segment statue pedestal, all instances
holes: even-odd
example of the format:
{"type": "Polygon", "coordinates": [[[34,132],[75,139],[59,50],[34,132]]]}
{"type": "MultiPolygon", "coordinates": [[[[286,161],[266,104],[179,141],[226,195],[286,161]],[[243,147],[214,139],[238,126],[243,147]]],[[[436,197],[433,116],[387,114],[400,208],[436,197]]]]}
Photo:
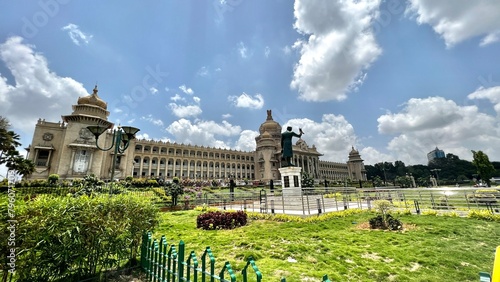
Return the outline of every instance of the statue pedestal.
{"type": "Polygon", "coordinates": [[[301,173],[302,167],[296,167],[290,166],[292,167],[284,167],[279,169],[281,175],[282,191],[284,197],[289,196],[302,196],[301,181],[301,173]]]}

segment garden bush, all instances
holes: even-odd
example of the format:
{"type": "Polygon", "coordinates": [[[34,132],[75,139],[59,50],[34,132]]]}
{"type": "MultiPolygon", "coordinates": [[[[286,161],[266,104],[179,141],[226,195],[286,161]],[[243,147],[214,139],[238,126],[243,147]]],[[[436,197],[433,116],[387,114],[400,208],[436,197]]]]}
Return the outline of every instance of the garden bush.
{"type": "MultiPolygon", "coordinates": [[[[138,250],[143,230],[151,230],[156,226],[158,210],[144,197],[123,194],[111,197],[107,195],[89,197],[85,195],[80,197],[56,197],[48,195],[40,195],[34,199],[27,202],[21,201],[16,201],[16,245],[17,249],[16,270],[18,281],[79,281],[83,279],[96,276],[101,270],[116,268],[125,263],[132,265],[137,263],[138,250]]],[[[0,229],[5,229],[6,220],[1,220],[0,229]]]]}
{"type": "Polygon", "coordinates": [[[201,228],[205,230],[230,229],[233,229],[237,227],[244,226],[247,224],[247,215],[244,211],[228,212],[214,211],[216,212],[209,212],[201,214],[197,217],[197,228],[201,228]]]}
{"type": "Polygon", "coordinates": [[[395,231],[396,230],[401,230],[403,229],[403,225],[400,220],[399,220],[395,218],[391,215],[386,213],[385,218],[381,215],[379,215],[369,220],[370,228],[373,229],[386,229],[395,231]]]}
{"type": "Polygon", "coordinates": [[[369,222],[370,228],[374,229],[403,230],[403,224],[399,220],[394,218],[389,212],[393,206],[391,202],[387,200],[375,200],[374,203],[374,207],[380,214],[375,217],[370,219],[369,222]]]}

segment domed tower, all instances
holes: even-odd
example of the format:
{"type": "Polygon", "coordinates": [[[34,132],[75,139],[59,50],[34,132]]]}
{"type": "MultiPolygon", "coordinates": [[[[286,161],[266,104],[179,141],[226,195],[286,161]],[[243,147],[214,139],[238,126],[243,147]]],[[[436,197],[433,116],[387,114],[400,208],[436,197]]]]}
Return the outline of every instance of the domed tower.
{"type": "MultiPolygon", "coordinates": [[[[97,84],[90,95],[78,98],[77,104],[72,106],[73,112],[69,115],[62,116],[62,120],[67,124],[63,143],[65,146],[61,149],[61,153],[58,170],[58,174],[62,177],[71,178],[78,178],[88,174],[94,174],[98,177],[106,179],[108,177],[109,155],[97,149],[96,145],[95,136],[86,127],[98,125],[107,128],[112,128],[114,124],[108,121],[109,112],[107,109],[107,103],[98,96],[97,84]]],[[[99,138],[99,146],[102,148],[107,147],[111,140],[106,133],[99,138]]]]}
{"type": "Polygon", "coordinates": [[[255,158],[256,162],[255,167],[255,178],[260,180],[267,181],[274,179],[279,179],[279,159],[281,148],[280,149],[281,132],[282,128],[280,124],[273,120],[271,110],[267,110],[267,117],[265,122],[260,125],[259,131],[260,135],[255,138],[256,142],[256,154],[255,158]]]}
{"type": "Polygon", "coordinates": [[[352,180],[357,181],[361,180],[366,181],[367,179],[366,174],[366,170],[364,166],[363,160],[362,160],[360,155],[359,152],[352,147],[352,149],[349,154],[347,163],[349,176],[352,180]]]}

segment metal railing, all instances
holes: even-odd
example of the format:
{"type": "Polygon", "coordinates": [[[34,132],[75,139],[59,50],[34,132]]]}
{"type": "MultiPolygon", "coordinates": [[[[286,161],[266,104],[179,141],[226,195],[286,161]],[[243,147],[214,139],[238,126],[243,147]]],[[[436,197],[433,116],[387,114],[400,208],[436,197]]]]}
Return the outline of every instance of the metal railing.
{"type": "MultiPolygon", "coordinates": [[[[496,214],[500,212],[500,188],[451,187],[429,188],[375,188],[359,189],[352,187],[317,187],[315,188],[305,188],[297,195],[283,194],[283,189],[275,189],[271,191],[267,189],[238,188],[232,193],[226,190],[204,192],[200,195],[190,197],[189,203],[185,203],[183,195],[179,196],[179,202],[191,207],[199,205],[215,206],[225,210],[241,210],[265,213],[278,213],[305,216],[344,210],[351,208],[365,209],[370,210],[375,200],[389,200],[395,208],[406,209],[416,213],[428,210],[464,212],[484,209],[496,214]]],[[[138,194],[152,199],[155,204],[160,207],[172,205],[163,187],[149,188],[116,188],[112,190],[117,193],[138,194]]],[[[50,194],[61,196],[79,192],[82,187],[17,187],[16,191],[19,195],[50,194]]],[[[97,190],[102,193],[109,191],[108,184],[97,190]]]]}
{"type": "Polygon", "coordinates": [[[383,188],[357,189],[353,187],[323,187],[319,188],[303,188],[299,195],[284,195],[281,190],[275,190],[271,194],[268,190],[227,193],[204,194],[203,204],[231,210],[241,210],[265,213],[278,213],[305,216],[344,210],[351,208],[370,210],[373,206],[373,202],[377,200],[389,200],[395,208],[409,210],[415,213],[430,210],[463,213],[473,210],[483,209],[495,213],[500,213],[500,189],[496,188],[479,189],[475,188],[456,188],[452,187],[434,188],[415,188],[399,189],[393,188],[387,189],[383,188]]]}

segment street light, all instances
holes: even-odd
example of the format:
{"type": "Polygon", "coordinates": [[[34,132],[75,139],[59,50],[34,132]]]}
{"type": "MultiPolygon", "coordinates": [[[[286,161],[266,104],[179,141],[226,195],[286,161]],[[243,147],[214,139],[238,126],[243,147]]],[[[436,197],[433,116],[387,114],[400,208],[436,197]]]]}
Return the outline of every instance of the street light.
{"type": "MultiPolygon", "coordinates": [[[[98,139],[100,135],[106,131],[108,127],[101,126],[97,125],[98,126],[88,126],[87,129],[95,136],[96,144],[97,148],[102,151],[106,151],[111,150],[114,146],[114,151],[111,175],[111,184],[114,180],[115,167],[118,153],[123,154],[130,144],[130,141],[135,138],[135,135],[140,129],[134,127],[126,126],[119,126],[113,130],[112,145],[108,148],[101,148],[98,144],[98,139]]],[[[112,193],[112,186],[110,186],[110,196],[112,193]]]]}

